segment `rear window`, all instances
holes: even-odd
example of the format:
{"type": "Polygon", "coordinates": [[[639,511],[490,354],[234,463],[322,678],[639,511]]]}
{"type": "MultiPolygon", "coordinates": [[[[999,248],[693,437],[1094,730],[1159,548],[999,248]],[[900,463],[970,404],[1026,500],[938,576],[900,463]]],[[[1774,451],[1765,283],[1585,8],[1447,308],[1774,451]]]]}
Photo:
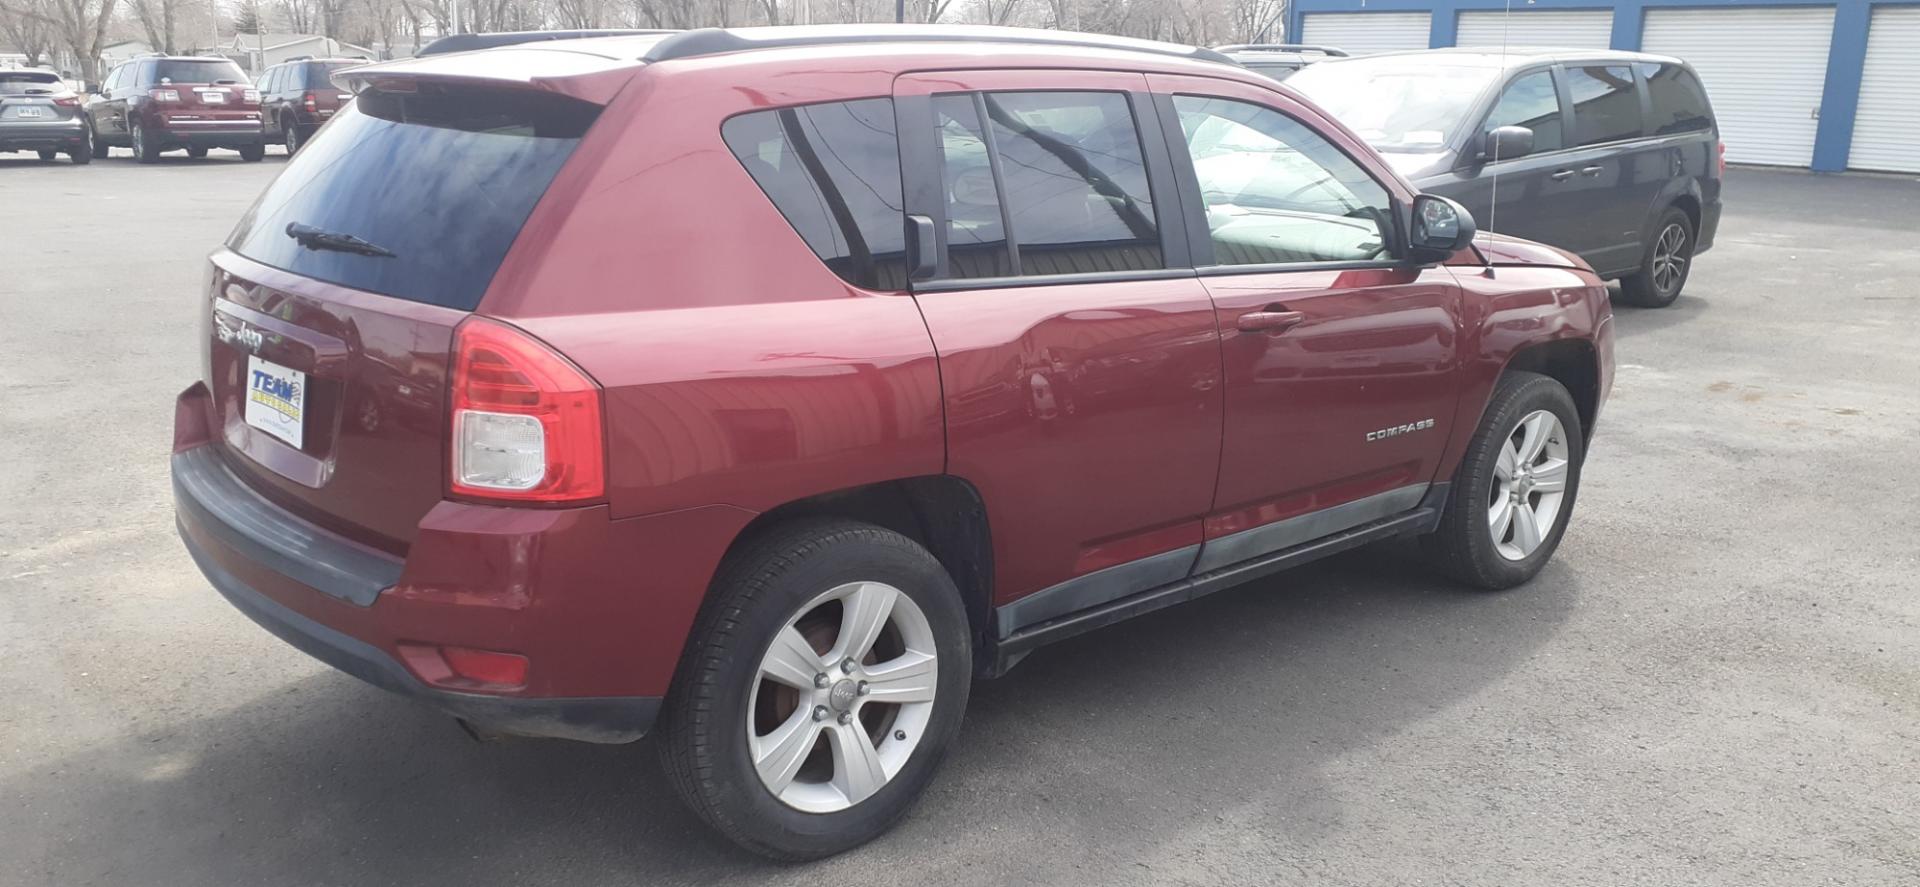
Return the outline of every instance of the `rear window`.
{"type": "Polygon", "coordinates": [[[243,84],[251,82],[234,62],[221,60],[199,60],[163,59],[153,62],[151,77],[152,82],[168,81],[179,84],[218,83],[225,82],[243,84]]]}
{"type": "Polygon", "coordinates": [[[334,72],[355,66],[355,63],[344,63],[309,64],[303,67],[301,86],[311,90],[318,90],[337,89],[336,85],[332,82],[331,77],[334,72]]]}
{"type": "Polygon", "coordinates": [[[1713,123],[1706,94],[1698,79],[1688,69],[1672,64],[1641,63],[1638,67],[1647,84],[1652,107],[1651,122],[1657,135],[1712,129],[1713,123]]]}
{"type": "Polygon", "coordinates": [[[15,71],[0,72],[0,94],[14,95],[23,94],[29,91],[59,91],[65,88],[63,83],[57,75],[51,72],[15,71]]]}
{"type": "Polygon", "coordinates": [[[312,278],[413,301],[472,311],[531,211],[600,111],[596,106],[556,96],[424,86],[418,95],[367,91],[294,158],[239,223],[227,245],[255,261],[312,278]],[[391,256],[304,246],[288,233],[290,224],[357,239],[391,256]]]}

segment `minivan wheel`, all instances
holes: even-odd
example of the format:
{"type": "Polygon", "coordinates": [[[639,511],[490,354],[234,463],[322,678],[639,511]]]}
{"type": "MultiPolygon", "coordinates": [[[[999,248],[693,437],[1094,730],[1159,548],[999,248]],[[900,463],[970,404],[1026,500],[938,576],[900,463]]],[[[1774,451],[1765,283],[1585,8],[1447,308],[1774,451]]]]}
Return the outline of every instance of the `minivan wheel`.
{"type": "Polygon", "coordinates": [[[1456,475],[1437,530],[1422,539],[1424,549],[1440,571],[1463,584],[1490,590],[1507,589],[1532,579],[1550,559],[1566,529],[1575,501],[1584,453],[1579,415],[1569,392],[1557,381],[1544,375],[1515,371],[1503,375],[1456,475]]]}
{"type": "Polygon", "coordinates": [[[972,672],[968,623],[957,590],[944,568],[923,547],[890,530],[846,520],[807,520],[768,532],[727,557],[696,627],[663,711],[661,754],[669,777],[688,806],[725,836],[755,853],[783,860],[813,859],[844,851],[880,835],[907,811],[931,779],[961,723],[972,672]]]}
{"type": "Polygon", "coordinates": [[[1656,225],[1654,238],[1647,248],[1640,271],[1621,280],[1623,301],[1631,305],[1654,308],[1668,306],[1677,299],[1689,275],[1694,246],[1694,228],[1687,214],[1676,207],[1669,207],[1656,225]]]}
{"type": "Polygon", "coordinates": [[[250,162],[258,162],[264,159],[265,155],[265,145],[260,144],[242,146],[237,149],[243,161],[250,162]]]}

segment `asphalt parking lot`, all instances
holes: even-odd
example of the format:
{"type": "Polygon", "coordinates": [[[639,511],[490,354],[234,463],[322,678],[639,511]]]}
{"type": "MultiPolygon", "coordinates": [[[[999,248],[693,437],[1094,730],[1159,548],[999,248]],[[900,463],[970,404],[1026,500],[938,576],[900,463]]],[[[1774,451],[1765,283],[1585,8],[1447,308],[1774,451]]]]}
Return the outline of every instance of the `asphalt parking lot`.
{"type": "Polygon", "coordinates": [[[1734,170],[1717,249],[1701,258],[1685,296],[1669,310],[1619,310],[1617,390],[1602,419],[1572,528],[1554,563],[1530,587],[1489,596],[1430,581],[1402,546],[1364,551],[1040,651],[1003,680],[978,685],[959,749],[912,817],[873,845],[819,864],[782,868],[748,857],[705,831],[673,800],[649,747],[469,741],[450,721],[326,669],[256,628],[206,586],[175,538],[166,469],[173,396],[195,376],[201,261],[284,161],[244,164],[230,152],[139,167],[122,152],[89,167],[0,159],[0,715],[0,885],[1042,884],[1909,885],[1920,883],[1920,436],[1920,180],[1734,170]]]}

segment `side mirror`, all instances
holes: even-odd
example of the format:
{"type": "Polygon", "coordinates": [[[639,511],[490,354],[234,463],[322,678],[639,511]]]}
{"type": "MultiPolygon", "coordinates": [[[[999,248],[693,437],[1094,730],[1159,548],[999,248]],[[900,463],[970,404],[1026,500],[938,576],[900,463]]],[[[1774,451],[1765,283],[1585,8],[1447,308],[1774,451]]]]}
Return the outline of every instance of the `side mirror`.
{"type": "Polygon", "coordinates": [[[1534,132],[1530,128],[1519,126],[1503,126],[1484,133],[1482,149],[1482,159],[1488,161],[1513,159],[1532,153],[1534,146],[1534,132]]]}
{"type": "Polygon", "coordinates": [[[1421,264],[1442,262],[1470,244],[1477,231],[1476,223],[1468,210],[1455,201],[1434,195],[1423,194],[1414,198],[1410,236],[1410,259],[1421,264]]]}

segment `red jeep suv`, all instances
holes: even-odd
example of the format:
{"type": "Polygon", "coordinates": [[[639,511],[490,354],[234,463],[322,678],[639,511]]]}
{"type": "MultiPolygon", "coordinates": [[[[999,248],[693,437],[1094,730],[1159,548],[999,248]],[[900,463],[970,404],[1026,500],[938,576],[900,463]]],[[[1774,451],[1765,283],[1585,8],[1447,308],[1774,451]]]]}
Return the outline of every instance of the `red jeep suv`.
{"type": "Polygon", "coordinates": [[[1420,536],[1445,575],[1489,590],[1527,582],[1552,555],[1570,520],[1586,445],[1611,382],[1610,308],[1601,281],[1577,257],[1523,241],[1477,236],[1464,209],[1414,191],[1353,134],[1275,82],[1193,47],[1017,29],[809,26],[550,41],[373,65],[342,74],[357,96],[295,157],[210,259],[203,376],[178,398],[172,471],[180,535],[213,586],[269,632],[352,675],[447,711],[478,730],[621,743],[654,731],[676,789],[707,822],[747,848],[786,860],[832,854],[883,832],[927,785],[959,727],[973,678],[1001,674],[1035,647],[1379,539],[1420,536]]]}

